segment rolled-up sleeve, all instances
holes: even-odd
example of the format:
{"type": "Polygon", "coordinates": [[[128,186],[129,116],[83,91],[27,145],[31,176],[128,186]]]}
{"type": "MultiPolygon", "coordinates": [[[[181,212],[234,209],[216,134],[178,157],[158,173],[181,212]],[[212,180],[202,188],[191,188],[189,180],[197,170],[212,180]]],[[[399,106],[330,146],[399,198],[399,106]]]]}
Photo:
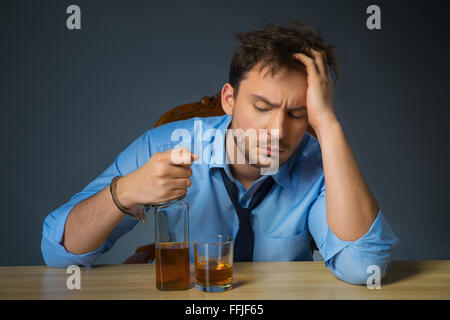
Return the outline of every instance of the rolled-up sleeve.
{"type": "Polygon", "coordinates": [[[392,249],[398,244],[399,240],[395,235],[380,210],[378,211],[377,216],[367,233],[360,238],[354,241],[344,241],[338,238],[328,226],[326,218],[326,209],[325,184],[323,182],[318,196],[310,208],[308,219],[308,223],[311,234],[314,239],[321,254],[324,259],[325,265],[337,278],[352,284],[366,284],[368,277],[371,276],[373,271],[368,271],[368,267],[374,265],[379,267],[381,279],[385,276],[390,266],[392,258],[392,249]]]}
{"type": "Polygon", "coordinates": [[[100,255],[108,251],[120,237],[129,231],[136,225],[137,221],[129,216],[125,216],[109,235],[103,244],[98,248],[90,252],[78,255],[73,254],[66,250],[63,244],[63,237],[66,220],[72,208],[82,201],[98,193],[109,185],[113,177],[119,175],[123,176],[135,170],[144,164],[150,157],[148,132],[138,138],[118,155],[115,160],[105,171],[89,184],[80,192],[74,195],[69,201],[50,213],[44,221],[42,235],[41,250],[44,261],[48,267],[66,267],[70,265],[79,265],[90,267],[100,255]]]}

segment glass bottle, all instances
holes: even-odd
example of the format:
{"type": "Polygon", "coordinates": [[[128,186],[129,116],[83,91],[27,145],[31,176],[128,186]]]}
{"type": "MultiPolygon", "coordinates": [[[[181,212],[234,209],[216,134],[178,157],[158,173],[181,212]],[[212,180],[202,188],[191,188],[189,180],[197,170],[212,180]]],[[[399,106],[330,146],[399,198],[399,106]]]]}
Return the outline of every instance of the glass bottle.
{"type": "Polygon", "coordinates": [[[189,211],[188,204],[184,201],[185,195],[169,201],[157,204],[151,204],[155,209],[155,252],[156,274],[156,288],[160,290],[185,290],[190,288],[190,266],[189,243],[189,211]]]}

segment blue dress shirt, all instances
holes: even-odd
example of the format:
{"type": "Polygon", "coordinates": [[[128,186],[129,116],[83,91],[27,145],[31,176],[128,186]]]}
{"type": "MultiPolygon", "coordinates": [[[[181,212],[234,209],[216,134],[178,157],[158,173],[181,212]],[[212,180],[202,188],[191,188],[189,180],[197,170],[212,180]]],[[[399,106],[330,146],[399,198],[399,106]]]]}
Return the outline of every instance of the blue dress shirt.
{"type": "MultiPolygon", "coordinates": [[[[327,267],[337,278],[353,284],[365,284],[370,274],[366,272],[369,265],[377,265],[380,269],[382,278],[386,273],[392,260],[392,250],[398,241],[380,210],[368,232],[356,241],[344,241],[339,239],[328,226],[326,218],[326,193],[320,146],[317,140],[306,132],[301,143],[289,160],[283,164],[273,176],[275,184],[264,200],[252,213],[254,237],[254,261],[312,261],[310,245],[311,236],[314,239],[327,267]]],[[[90,267],[101,254],[111,249],[116,241],[135,226],[137,221],[126,215],[116,226],[102,245],[92,252],[76,255],[67,251],[62,244],[62,240],[66,219],[72,208],[81,201],[97,193],[109,185],[113,177],[119,175],[124,176],[144,165],[154,153],[168,150],[184,145],[203,158],[193,162],[191,179],[192,183],[187,192],[185,200],[189,205],[190,248],[196,235],[216,233],[236,236],[239,226],[239,221],[224,185],[218,168],[222,167],[239,189],[239,202],[243,207],[247,207],[254,192],[266,176],[262,176],[246,190],[242,184],[231,175],[228,167],[225,163],[225,133],[231,121],[231,116],[225,115],[216,117],[188,119],[174,122],[149,130],[138,138],[117,156],[115,160],[104,172],[62,206],[50,213],[44,221],[41,248],[45,263],[51,267],[65,267],[74,264],[90,267]],[[194,139],[194,145],[180,143],[179,136],[174,142],[172,134],[176,128],[189,132],[194,139]],[[210,135],[204,133],[215,131],[223,134],[210,135]]],[[[193,263],[193,250],[190,250],[190,258],[193,263]]]]}

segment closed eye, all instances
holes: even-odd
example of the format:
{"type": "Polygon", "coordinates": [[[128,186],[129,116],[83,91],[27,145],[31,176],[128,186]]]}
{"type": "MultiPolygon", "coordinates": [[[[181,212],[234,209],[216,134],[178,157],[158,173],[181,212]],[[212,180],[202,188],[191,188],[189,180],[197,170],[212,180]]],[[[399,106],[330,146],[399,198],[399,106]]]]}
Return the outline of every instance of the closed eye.
{"type": "Polygon", "coordinates": [[[263,112],[271,110],[271,108],[262,108],[255,105],[254,104],[254,108],[259,111],[263,112]]]}
{"type": "MultiPolygon", "coordinates": [[[[297,119],[301,119],[305,117],[305,113],[303,112],[297,112],[293,111],[295,112],[289,112],[288,115],[292,118],[297,119]]],[[[253,105],[255,109],[259,112],[266,112],[271,110],[273,108],[266,108],[255,105],[253,105]]]]}
{"type": "Polygon", "coordinates": [[[303,114],[299,114],[289,113],[289,116],[293,117],[291,118],[299,119],[304,118],[305,115],[303,114]]]}

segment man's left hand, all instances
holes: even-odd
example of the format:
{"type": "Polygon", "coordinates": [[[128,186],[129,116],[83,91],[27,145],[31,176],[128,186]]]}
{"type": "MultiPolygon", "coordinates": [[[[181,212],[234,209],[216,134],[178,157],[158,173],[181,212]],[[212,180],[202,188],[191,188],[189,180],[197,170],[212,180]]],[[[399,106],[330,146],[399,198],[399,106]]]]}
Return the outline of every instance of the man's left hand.
{"type": "Polygon", "coordinates": [[[309,123],[316,131],[331,121],[337,120],[336,119],[333,102],[333,87],[325,53],[311,48],[311,54],[313,58],[301,53],[295,53],[294,57],[301,61],[306,67],[308,88],[307,89],[306,99],[308,118],[309,123]]]}

